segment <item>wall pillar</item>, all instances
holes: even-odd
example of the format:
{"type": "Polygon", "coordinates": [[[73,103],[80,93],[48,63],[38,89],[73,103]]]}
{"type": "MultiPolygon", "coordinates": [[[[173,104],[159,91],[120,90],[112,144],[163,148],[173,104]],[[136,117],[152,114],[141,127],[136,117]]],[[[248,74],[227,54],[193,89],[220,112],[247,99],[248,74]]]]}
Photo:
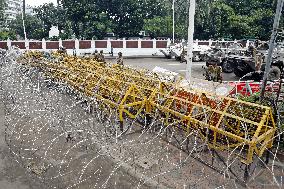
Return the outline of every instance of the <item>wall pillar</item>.
{"type": "Polygon", "coordinates": [[[29,40],[27,39],[25,39],[25,46],[26,50],[29,50],[29,40]]]}
{"type": "Polygon", "coordinates": [[[209,46],[212,46],[212,41],[213,40],[209,39],[209,46]]]}
{"type": "Polygon", "coordinates": [[[62,39],[60,37],[59,42],[59,47],[63,47],[62,43],[62,39]]]}
{"type": "Polygon", "coordinates": [[[153,48],[156,49],[157,47],[157,40],[155,39],[153,39],[153,48]]]}
{"type": "Polygon", "coordinates": [[[7,42],[7,46],[10,51],[12,44],[11,46],[11,41],[8,37],[7,42]]]}
{"type": "Polygon", "coordinates": [[[167,44],[167,48],[171,43],[171,41],[168,37],[167,44]]]}
{"type": "Polygon", "coordinates": [[[45,52],[46,48],[46,41],[43,37],[42,42],[42,48],[45,52]]]}
{"type": "Polygon", "coordinates": [[[127,39],[123,38],[123,49],[126,49],[126,40],[127,39]]]}
{"type": "Polygon", "coordinates": [[[79,41],[76,37],[75,41],[75,45],[76,55],[77,55],[81,54],[80,50],[79,41]]]}
{"type": "Polygon", "coordinates": [[[141,44],[141,39],[139,37],[138,42],[138,49],[141,49],[142,45],[141,44]]]}
{"type": "Polygon", "coordinates": [[[95,40],[92,39],[91,42],[91,48],[94,52],[95,48],[95,40]]]}

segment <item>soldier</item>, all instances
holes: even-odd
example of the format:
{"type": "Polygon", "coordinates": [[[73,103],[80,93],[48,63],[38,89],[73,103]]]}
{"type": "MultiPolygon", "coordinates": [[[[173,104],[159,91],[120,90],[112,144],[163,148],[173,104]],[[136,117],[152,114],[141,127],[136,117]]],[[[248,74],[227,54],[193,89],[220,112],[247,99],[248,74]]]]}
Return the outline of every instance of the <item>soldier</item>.
{"type": "Polygon", "coordinates": [[[263,53],[259,53],[261,54],[256,54],[255,57],[255,65],[256,71],[261,71],[261,65],[262,67],[264,57],[263,53]]]}
{"type": "Polygon", "coordinates": [[[61,54],[67,54],[67,52],[66,48],[61,46],[60,48],[59,46],[58,53],[61,54]]]}
{"type": "Polygon", "coordinates": [[[180,63],[186,62],[187,61],[186,58],[186,53],[188,52],[185,51],[185,47],[182,47],[181,59],[180,63]]]}
{"type": "Polygon", "coordinates": [[[93,54],[95,60],[98,60],[98,51],[96,49],[95,52],[93,54]]]}
{"type": "Polygon", "coordinates": [[[98,56],[98,61],[101,62],[105,62],[105,58],[103,54],[103,50],[101,50],[98,56]]]}
{"type": "Polygon", "coordinates": [[[110,53],[113,58],[114,53],[114,49],[112,45],[111,47],[111,52],[110,53]]]}
{"type": "Polygon", "coordinates": [[[223,78],[222,77],[222,68],[221,66],[217,66],[217,64],[212,64],[214,65],[211,65],[205,69],[206,73],[204,75],[206,78],[206,80],[211,81],[218,82],[222,82],[223,78]]]}
{"type": "Polygon", "coordinates": [[[123,66],[124,64],[122,54],[120,51],[118,54],[117,60],[117,64],[123,66]]]}

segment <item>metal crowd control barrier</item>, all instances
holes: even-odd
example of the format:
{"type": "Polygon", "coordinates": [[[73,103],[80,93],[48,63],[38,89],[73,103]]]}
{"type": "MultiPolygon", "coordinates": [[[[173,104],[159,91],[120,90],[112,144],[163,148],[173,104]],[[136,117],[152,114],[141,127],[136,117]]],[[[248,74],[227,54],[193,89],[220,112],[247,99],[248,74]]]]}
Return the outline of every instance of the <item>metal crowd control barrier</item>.
{"type": "Polygon", "coordinates": [[[187,91],[179,87],[174,83],[166,82],[162,82],[152,73],[146,70],[141,70],[98,62],[90,58],[81,58],[56,54],[52,55],[52,60],[44,57],[40,52],[28,52],[21,60],[22,64],[27,64],[31,66],[40,68],[48,77],[64,83],[88,97],[97,109],[107,109],[104,114],[112,112],[119,121],[119,126],[116,132],[120,132],[119,137],[127,131],[123,125],[126,118],[134,120],[145,119],[145,123],[149,125],[155,119],[163,119],[163,127],[167,128],[170,126],[177,127],[186,133],[197,132],[200,139],[207,144],[209,148],[219,151],[230,151],[240,158],[243,163],[247,165],[252,163],[255,155],[262,157],[264,152],[268,149],[272,147],[275,134],[277,130],[274,121],[271,108],[259,105],[241,101],[231,98],[215,96],[204,92],[196,91],[187,91]]]}

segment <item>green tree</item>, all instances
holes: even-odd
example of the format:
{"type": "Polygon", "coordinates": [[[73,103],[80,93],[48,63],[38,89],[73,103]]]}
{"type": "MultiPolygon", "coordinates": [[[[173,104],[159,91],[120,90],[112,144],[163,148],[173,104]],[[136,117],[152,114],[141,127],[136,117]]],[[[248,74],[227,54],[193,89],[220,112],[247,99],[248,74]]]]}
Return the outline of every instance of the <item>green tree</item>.
{"type": "MultiPolygon", "coordinates": [[[[83,35],[82,32],[83,31],[84,32],[87,27],[87,20],[92,19],[89,16],[96,12],[97,7],[94,0],[62,0],[61,2],[63,10],[65,11],[66,15],[66,17],[70,22],[72,26],[72,29],[78,39],[79,37],[83,35]]],[[[94,18],[93,15],[92,18],[94,18]]]]}
{"type": "Polygon", "coordinates": [[[220,2],[213,2],[212,5],[210,13],[210,24],[208,25],[210,33],[209,32],[209,37],[214,38],[221,38],[226,36],[227,35],[228,35],[231,25],[231,18],[235,16],[235,14],[233,8],[224,3],[220,2]]]}
{"type": "Polygon", "coordinates": [[[156,16],[159,16],[163,14],[165,8],[165,4],[160,0],[104,0],[100,0],[100,4],[103,9],[103,12],[106,12],[113,24],[112,30],[120,37],[124,37],[137,36],[142,29],[144,25],[144,19],[150,19],[156,16]]]}
{"type": "Polygon", "coordinates": [[[172,17],[168,16],[158,16],[151,19],[145,19],[144,21],[144,25],[143,30],[145,30],[152,38],[163,37],[171,37],[172,29],[172,17]]]}
{"type": "Polygon", "coordinates": [[[4,0],[0,0],[0,26],[2,29],[5,23],[5,16],[4,12],[6,4],[6,1],[4,0]]]}
{"type": "Polygon", "coordinates": [[[8,38],[12,40],[16,40],[16,33],[12,31],[7,30],[3,30],[1,31],[0,32],[0,41],[3,40],[1,41],[5,40],[9,39],[8,38]]]}
{"type": "Polygon", "coordinates": [[[49,31],[52,26],[56,26],[60,25],[62,27],[60,28],[65,27],[63,23],[67,22],[64,20],[64,10],[62,9],[59,10],[59,8],[53,5],[55,4],[51,3],[47,3],[49,4],[44,4],[34,9],[36,14],[36,17],[40,20],[43,25],[42,26],[44,30],[45,34],[45,36],[48,36],[49,31]]]}
{"type": "MultiPolygon", "coordinates": [[[[43,24],[41,20],[40,20],[35,16],[30,15],[26,15],[25,27],[26,29],[27,38],[30,39],[36,39],[40,40],[46,37],[47,37],[45,32],[44,31],[43,24]]],[[[16,19],[12,21],[9,25],[10,30],[14,32],[18,35],[24,38],[24,30],[23,26],[22,17],[21,15],[17,15],[16,19]]]]}

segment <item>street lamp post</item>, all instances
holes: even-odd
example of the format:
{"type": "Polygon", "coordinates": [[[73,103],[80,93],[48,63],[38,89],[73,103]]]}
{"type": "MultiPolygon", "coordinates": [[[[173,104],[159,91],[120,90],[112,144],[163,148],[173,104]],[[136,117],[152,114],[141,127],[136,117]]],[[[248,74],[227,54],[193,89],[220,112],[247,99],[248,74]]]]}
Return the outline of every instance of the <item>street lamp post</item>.
{"type": "Polygon", "coordinates": [[[25,0],[23,0],[22,16],[23,26],[25,40],[26,42],[27,38],[25,26],[26,14],[25,10],[26,12],[26,5],[25,0]]]}
{"type": "Polygon", "coordinates": [[[193,49],[193,44],[194,26],[195,9],[196,1],[194,0],[190,0],[189,15],[188,35],[188,40],[187,57],[187,63],[186,74],[186,78],[189,83],[191,82],[191,75],[192,75],[191,71],[192,67],[193,49]]]}
{"type": "Polygon", "coordinates": [[[173,45],[175,42],[175,0],[173,0],[172,4],[173,16],[172,15],[173,19],[173,35],[172,40],[173,38],[173,45]]]}

